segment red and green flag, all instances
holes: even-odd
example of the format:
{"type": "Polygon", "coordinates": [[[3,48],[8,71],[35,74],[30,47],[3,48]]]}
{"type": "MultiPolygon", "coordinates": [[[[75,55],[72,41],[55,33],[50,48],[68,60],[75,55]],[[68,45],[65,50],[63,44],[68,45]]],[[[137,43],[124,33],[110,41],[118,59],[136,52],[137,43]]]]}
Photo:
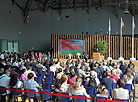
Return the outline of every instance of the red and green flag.
{"type": "Polygon", "coordinates": [[[133,17],[132,28],[133,31],[135,28],[134,17],[133,15],[133,17]]]}
{"type": "Polygon", "coordinates": [[[123,21],[121,17],[121,28],[124,28],[125,30],[125,26],[123,21]]]}

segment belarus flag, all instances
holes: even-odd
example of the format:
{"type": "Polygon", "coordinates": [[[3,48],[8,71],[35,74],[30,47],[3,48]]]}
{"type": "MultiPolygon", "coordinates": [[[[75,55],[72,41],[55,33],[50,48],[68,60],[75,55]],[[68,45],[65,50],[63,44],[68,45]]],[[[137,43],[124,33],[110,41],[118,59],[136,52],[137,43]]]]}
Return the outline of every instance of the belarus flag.
{"type": "Polygon", "coordinates": [[[125,30],[125,26],[121,17],[121,28],[124,28],[125,30]]]}
{"type": "Polygon", "coordinates": [[[132,28],[133,31],[135,28],[134,17],[133,15],[133,17],[132,28]]]}

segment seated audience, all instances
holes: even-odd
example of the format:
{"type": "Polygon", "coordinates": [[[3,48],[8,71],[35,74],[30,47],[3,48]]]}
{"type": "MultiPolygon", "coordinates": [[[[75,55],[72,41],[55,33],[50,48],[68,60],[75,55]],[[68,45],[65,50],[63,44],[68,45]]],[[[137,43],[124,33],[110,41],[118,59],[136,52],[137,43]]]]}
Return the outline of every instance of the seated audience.
{"type": "Polygon", "coordinates": [[[60,66],[60,61],[56,62],[55,66],[57,70],[58,69],[63,67],[60,66]]]}
{"type": "Polygon", "coordinates": [[[82,83],[82,78],[77,78],[77,83],[76,81],[75,85],[71,91],[71,94],[74,95],[85,95],[86,97],[90,97],[87,93],[85,88],[83,88],[85,87],[81,85],[82,83]]]}
{"type": "Polygon", "coordinates": [[[100,93],[101,94],[96,94],[97,97],[103,97],[108,98],[109,93],[107,89],[106,89],[104,85],[101,85],[98,89],[100,93]]]}
{"type": "Polygon", "coordinates": [[[20,70],[25,69],[27,70],[24,64],[24,62],[22,62],[19,68],[20,70]]]}
{"type": "Polygon", "coordinates": [[[116,73],[119,78],[120,78],[120,77],[122,74],[122,70],[119,69],[119,65],[116,65],[116,73]]]}
{"type": "Polygon", "coordinates": [[[35,78],[36,77],[37,77],[35,72],[33,70],[32,72],[32,67],[29,67],[26,73],[26,75],[27,77],[29,73],[33,73],[35,78]]]}
{"type": "Polygon", "coordinates": [[[70,68],[68,66],[65,70],[65,74],[69,77],[70,73],[70,68]]]}
{"type": "Polygon", "coordinates": [[[113,79],[109,77],[111,77],[111,73],[110,72],[106,72],[106,78],[103,78],[102,81],[102,85],[105,85],[106,89],[108,89],[112,90],[114,81],[113,80],[113,79]]]}
{"type": "Polygon", "coordinates": [[[97,78],[102,78],[104,72],[104,68],[103,68],[101,63],[100,62],[97,66],[96,70],[97,74],[99,77],[97,78]]]}
{"type": "Polygon", "coordinates": [[[85,72],[81,69],[80,70],[81,65],[79,64],[75,67],[78,67],[76,69],[76,73],[77,77],[86,78],[87,76],[85,72]]]}
{"type": "Polygon", "coordinates": [[[113,79],[116,84],[118,80],[118,77],[116,73],[116,69],[114,69],[111,71],[112,73],[110,78],[114,78],[113,79]]]}
{"type": "Polygon", "coordinates": [[[126,71],[127,67],[123,61],[119,62],[122,64],[120,64],[120,68],[122,71],[126,71]]]}
{"type": "Polygon", "coordinates": [[[128,67],[129,69],[132,64],[133,67],[131,68],[135,68],[135,66],[132,62],[131,59],[129,65],[128,63],[128,67]]]}
{"type": "Polygon", "coordinates": [[[68,78],[64,73],[61,78],[61,82],[59,86],[59,89],[56,89],[57,92],[68,92],[69,88],[69,84],[67,84],[68,78]]]}
{"type": "Polygon", "coordinates": [[[68,80],[68,84],[70,84],[70,87],[71,89],[73,85],[74,87],[76,82],[75,71],[71,71],[70,74],[70,79],[68,80]]]}
{"type": "Polygon", "coordinates": [[[62,68],[59,68],[58,71],[58,73],[56,77],[57,79],[61,79],[62,75],[64,74],[62,68]]]}
{"type": "Polygon", "coordinates": [[[134,78],[132,74],[132,70],[131,69],[127,69],[127,73],[125,74],[123,78],[126,85],[127,84],[132,84],[132,83],[134,79],[134,78]]]}
{"type": "MultiPolygon", "coordinates": [[[[86,61],[82,59],[72,60],[74,59],[67,60],[63,59],[63,62],[60,62],[61,59],[58,59],[57,63],[55,65],[55,59],[50,59],[50,55],[47,57],[45,53],[31,52],[24,53],[23,57],[15,53],[1,53],[0,51],[0,86],[3,86],[7,88],[19,88],[27,90],[31,89],[37,92],[39,92],[40,88],[38,83],[41,79],[40,85],[42,84],[44,87],[43,82],[46,81],[45,77],[45,75],[47,79],[51,80],[50,77],[53,80],[57,80],[52,82],[52,87],[54,84],[54,86],[59,89],[56,89],[57,92],[68,92],[72,94],[73,95],[85,95],[86,97],[90,97],[87,93],[85,87],[92,87],[96,88],[96,92],[95,96],[98,97],[110,98],[117,99],[129,99],[129,91],[123,88],[125,84],[131,84],[133,89],[134,88],[132,83],[136,74],[135,73],[134,65],[130,60],[130,64],[128,64],[128,69],[126,64],[122,61],[121,60],[120,66],[115,63],[111,63],[111,59],[106,66],[106,62],[102,61],[96,61],[88,60],[86,61]],[[118,84],[118,88],[114,89],[113,88],[114,82],[118,84]],[[35,67],[36,71],[36,72],[32,71],[32,67],[35,67]],[[38,80],[37,76],[38,76],[40,80],[38,80]],[[21,70],[16,69],[17,67],[21,70]],[[4,75],[4,70],[6,70],[5,73],[4,75]],[[34,81],[34,76],[35,78],[36,81],[34,81]],[[41,59],[40,57],[39,53],[40,55],[41,53],[41,59]],[[11,69],[9,70],[11,71],[7,70],[6,69],[11,69]],[[97,91],[99,91],[98,93],[97,95],[97,91]]],[[[7,90],[7,102],[13,101],[11,95],[12,97],[12,92],[11,94],[9,90],[7,90]]],[[[0,102],[6,102],[6,97],[1,95],[0,102]]],[[[34,102],[37,102],[37,97],[38,99],[39,94],[35,94],[34,102]]],[[[22,101],[25,101],[24,98],[22,98],[22,101]]],[[[25,92],[21,94],[24,96],[25,92]]],[[[56,90],[51,90],[54,91],[56,90]]]]}
{"type": "Polygon", "coordinates": [[[129,99],[129,91],[127,89],[123,89],[123,88],[125,84],[126,83],[122,80],[124,79],[119,79],[117,83],[119,88],[115,89],[113,89],[112,96],[113,99],[129,99]]]}
{"type": "Polygon", "coordinates": [[[0,68],[0,77],[3,73],[4,75],[4,68],[0,68]]]}
{"type": "MultiPolygon", "coordinates": [[[[10,88],[10,84],[9,86],[10,80],[10,76],[9,78],[10,74],[10,72],[11,71],[7,70],[4,72],[6,73],[1,76],[0,77],[0,86],[2,86],[6,88],[10,88]]],[[[6,95],[2,95],[1,98],[1,102],[6,102],[6,95]]],[[[11,91],[7,90],[6,89],[7,93],[8,102],[10,102],[10,94],[9,96],[10,92],[11,91]]]]}
{"type": "Polygon", "coordinates": [[[87,78],[86,83],[86,88],[87,86],[90,87],[95,87],[95,88],[99,86],[100,82],[99,80],[95,75],[95,71],[91,71],[90,74],[91,75],[87,78]]]}
{"type": "Polygon", "coordinates": [[[20,79],[23,83],[23,80],[27,80],[28,79],[26,75],[26,69],[22,69],[21,73],[22,71],[22,73],[20,77],[20,79]]]}
{"type": "Polygon", "coordinates": [[[55,64],[56,63],[52,62],[50,64],[50,71],[54,72],[54,76],[55,75],[56,69],[55,64]]]}
{"type": "MultiPolygon", "coordinates": [[[[24,80],[24,83],[23,81],[24,84],[23,83],[24,88],[24,89],[28,90],[29,89],[33,90],[37,92],[39,92],[40,86],[39,88],[39,84],[35,81],[34,80],[34,74],[33,73],[29,73],[27,77],[28,77],[28,80],[24,80]]],[[[40,94],[34,94],[37,96],[33,98],[34,100],[34,102],[38,102],[36,97],[40,96],[38,95],[40,94]]]]}

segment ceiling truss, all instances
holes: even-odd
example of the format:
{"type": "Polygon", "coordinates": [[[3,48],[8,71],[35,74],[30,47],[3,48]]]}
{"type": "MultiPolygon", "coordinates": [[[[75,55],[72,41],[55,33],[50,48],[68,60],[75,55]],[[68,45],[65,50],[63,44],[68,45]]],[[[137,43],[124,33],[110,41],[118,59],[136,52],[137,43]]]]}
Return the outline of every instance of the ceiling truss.
{"type": "Polygon", "coordinates": [[[46,12],[48,9],[57,10],[60,16],[62,12],[62,10],[67,9],[74,9],[75,13],[77,10],[77,8],[85,8],[85,9],[89,15],[89,9],[90,11],[91,7],[95,7],[95,9],[103,9],[105,7],[112,7],[114,8],[113,12],[116,17],[118,17],[118,9],[121,9],[125,11],[125,10],[130,12],[133,15],[138,14],[138,1],[134,0],[11,0],[13,5],[15,5],[19,8],[20,8],[23,13],[24,18],[24,22],[26,22],[26,20],[27,20],[29,16],[29,12],[37,10],[39,10],[43,12],[46,12]],[[23,4],[20,4],[20,1],[23,1],[23,4]]]}

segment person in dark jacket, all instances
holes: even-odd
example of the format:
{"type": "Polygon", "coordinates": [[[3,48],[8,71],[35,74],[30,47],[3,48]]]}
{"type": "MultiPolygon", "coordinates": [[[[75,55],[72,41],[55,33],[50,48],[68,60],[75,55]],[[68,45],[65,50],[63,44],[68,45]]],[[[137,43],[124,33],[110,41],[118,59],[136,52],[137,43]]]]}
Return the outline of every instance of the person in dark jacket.
{"type": "Polygon", "coordinates": [[[99,65],[97,69],[96,67],[96,73],[97,71],[98,78],[102,78],[103,77],[104,69],[101,64],[102,63],[97,64],[99,65]]]}
{"type": "Polygon", "coordinates": [[[121,63],[120,66],[120,68],[122,71],[127,69],[127,67],[124,63],[123,61],[119,62],[121,63]]]}
{"type": "Polygon", "coordinates": [[[90,60],[89,65],[90,69],[92,70],[94,68],[95,64],[92,60],[90,60]]]}
{"type": "Polygon", "coordinates": [[[113,80],[111,77],[110,79],[111,73],[107,71],[106,74],[106,78],[103,78],[102,82],[102,86],[103,84],[106,88],[107,89],[112,90],[114,81],[113,80]]]}
{"type": "Polygon", "coordinates": [[[128,65],[129,69],[132,64],[133,68],[135,68],[135,66],[130,59],[130,63],[128,65]]]}

